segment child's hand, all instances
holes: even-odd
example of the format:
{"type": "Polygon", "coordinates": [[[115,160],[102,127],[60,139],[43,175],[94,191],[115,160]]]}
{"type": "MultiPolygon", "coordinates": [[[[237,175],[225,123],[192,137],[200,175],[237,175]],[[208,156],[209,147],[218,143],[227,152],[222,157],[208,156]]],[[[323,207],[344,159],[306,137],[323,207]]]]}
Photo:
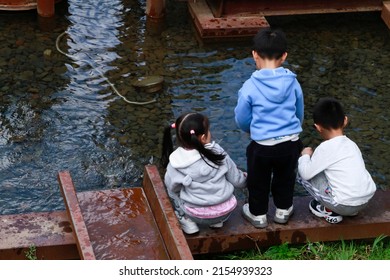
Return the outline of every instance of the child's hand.
{"type": "Polygon", "coordinates": [[[310,147],[306,147],[302,150],[301,155],[305,155],[306,154],[310,156],[313,154],[313,149],[310,147]]]}

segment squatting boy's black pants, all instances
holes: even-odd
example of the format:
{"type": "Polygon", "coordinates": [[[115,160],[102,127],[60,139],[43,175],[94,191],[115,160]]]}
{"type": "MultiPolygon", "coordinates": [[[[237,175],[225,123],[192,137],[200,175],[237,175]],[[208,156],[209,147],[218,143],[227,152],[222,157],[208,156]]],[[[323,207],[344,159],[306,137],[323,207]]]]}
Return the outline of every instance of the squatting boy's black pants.
{"type": "Polygon", "coordinates": [[[272,146],[261,145],[253,141],[248,145],[246,154],[247,158],[247,184],[249,196],[249,210],[254,215],[265,215],[268,211],[268,206],[270,190],[273,196],[275,207],[282,209],[287,209],[293,204],[293,197],[296,174],[297,162],[303,147],[301,140],[289,141],[272,146]]]}

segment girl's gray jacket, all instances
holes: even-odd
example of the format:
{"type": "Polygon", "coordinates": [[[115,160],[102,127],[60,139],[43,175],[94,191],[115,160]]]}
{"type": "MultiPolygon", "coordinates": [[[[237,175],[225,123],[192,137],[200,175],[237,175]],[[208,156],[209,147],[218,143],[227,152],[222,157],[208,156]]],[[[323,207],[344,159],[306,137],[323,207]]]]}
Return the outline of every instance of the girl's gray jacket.
{"type": "Polygon", "coordinates": [[[203,160],[199,152],[195,149],[191,150],[187,150],[181,147],[177,148],[170,156],[164,180],[170,197],[177,203],[177,199],[189,206],[198,207],[215,205],[226,201],[233,195],[234,187],[241,188],[246,185],[246,174],[237,168],[236,164],[232,160],[219,144],[213,142],[205,145],[206,148],[213,149],[218,153],[223,153],[226,155],[222,165],[218,166],[208,161],[209,165],[203,160]]]}

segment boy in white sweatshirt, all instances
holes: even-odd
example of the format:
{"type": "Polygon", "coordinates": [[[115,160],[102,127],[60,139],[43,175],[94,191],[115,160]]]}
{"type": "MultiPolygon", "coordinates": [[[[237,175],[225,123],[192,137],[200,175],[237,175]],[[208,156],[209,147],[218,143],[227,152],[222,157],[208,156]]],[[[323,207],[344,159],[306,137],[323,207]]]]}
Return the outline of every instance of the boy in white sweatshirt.
{"type": "Polygon", "coordinates": [[[299,181],[314,198],[309,204],[309,208],[312,213],[318,217],[324,218],[328,223],[337,223],[341,222],[344,216],[352,216],[357,215],[359,211],[366,207],[368,202],[372,197],[376,190],[376,186],[372,178],[367,170],[359,148],[356,144],[344,135],[343,131],[348,122],[348,120],[340,103],[336,100],[332,98],[323,98],[314,106],[313,115],[314,126],[324,140],[314,151],[309,147],[304,148],[301,153],[298,163],[299,181]]]}

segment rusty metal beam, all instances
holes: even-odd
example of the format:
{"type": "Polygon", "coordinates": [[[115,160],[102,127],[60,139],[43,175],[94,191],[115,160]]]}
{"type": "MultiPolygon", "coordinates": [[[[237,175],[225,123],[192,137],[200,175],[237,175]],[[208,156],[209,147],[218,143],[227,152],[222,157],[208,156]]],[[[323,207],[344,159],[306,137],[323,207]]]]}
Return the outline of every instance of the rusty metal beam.
{"type": "Polygon", "coordinates": [[[189,0],[188,5],[190,13],[199,36],[204,40],[216,38],[221,39],[244,38],[252,36],[257,33],[260,28],[269,26],[269,25],[265,18],[261,15],[245,16],[234,16],[215,18],[209,7],[204,0],[198,0],[194,2],[190,1],[189,0]]]}
{"type": "Polygon", "coordinates": [[[385,19],[387,8],[383,8],[382,0],[350,0],[346,1],[332,0],[286,0],[282,1],[266,0],[262,1],[254,0],[198,0],[196,1],[188,1],[188,6],[193,22],[198,34],[202,40],[209,41],[214,41],[222,39],[237,39],[255,36],[260,28],[269,26],[265,17],[272,16],[309,14],[341,13],[352,12],[383,11],[385,19]]]}
{"type": "Polygon", "coordinates": [[[382,11],[381,16],[383,20],[386,24],[388,27],[389,29],[390,27],[390,1],[385,1],[387,2],[383,2],[383,7],[382,11]]]}
{"type": "MultiPolygon", "coordinates": [[[[37,9],[37,0],[0,0],[0,10],[13,11],[20,11],[37,9]]],[[[63,0],[56,0],[53,2],[58,3],[62,1],[63,0]]],[[[49,0],[47,1],[51,1],[53,0],[49,0]]]]}
{"type": "Polygon", "coordinates": [[[287,242],[292,243],[304,243],[308,241],[313,242],[374,238],[383,235],[390,236],[390,191],[384,191],[378,190],[375,195],[369,206],[356,217],[345,217],[343,221],[339,224],[329,224],[323,219],[313,216],[307,208],[311,197],[294,197],[295,212],[286,225],[280,225],[272,222],[272,216],[276,208],[271,204],[269,215],[269,226],[264,229],[256,229],[250,223],[243,219],[241,212],[241,207],[244,202],[241,202],[230,218],[221,229],[202,228],[199,234],[191,235],[186,235],[187,242],[193,254],[217,253],[263,247],[280,244],[287,242]]]}
{"type": "MultiPolygon", "coordinates": [[[[39,247],[35,247],[35,253],[33,256],[38,260],[79,260],[80,258],[77,248],[76,243],[71,245],[60,245],[39,247]]],[[[31,247],[26,248],[8,249],[0,250],[0,260],[28,260],[27,254],[31,253],[31,247]]]]}
{"type": "Polygon", "coordinates": [[[165,0],[147,0],[146,3],[146,13],[148,17],[155,18],[160,18],[158,19],[165,17],[166,9],[166,5],[165,0]]]}
{"type": "Polygon", "coordinates": [[[337,0],[285,0],[281,1],[267,0],[257,1],[259,0],[224,0],[222,4],[220,0],[206,0],[206,1],[210,7],[218,6],[220,11],[220,17],[226,17],[236,15],[246,16],[255,14],[265,16],[295,15],[302,14],[315,14],[334,13],[357,12],[380,11],[382,10],[382,0],[347,0],[343,1],[337,0]]]}
{"type": "Polygon", "coordinates": [[[26,259],[26,253],[32,245],[36,250],[36,255],[38,259],[80,259],[77,249],[70,222],[65,211],[58,211],[54,212],[31,213],[10,215],[0,215],[0,259],[7,260],[22,259],[26,259]]]}
{"type": "Polygon", "coordinates": [[[63,171],[59,172],[58,176],[61,192],[63,196],[69,218],[72,224],[73,228],[74,235],[78,249],[81,259],[88,260],[92,260],[96,259],[95,256],[84,220],[79,204],[74,186],[69,171],[63,171]]]}
{"type": "Polygon", "coordinates": [[[144,171],[143,187],[147,197],[160,231],[163,238],[171,259],[176,259],[187,260],[194,259],[182,231],[178,224],[177,219],[165,190],[165,187],[162,181],[157,168],[155,165],[146,165],[144,171]]]}

